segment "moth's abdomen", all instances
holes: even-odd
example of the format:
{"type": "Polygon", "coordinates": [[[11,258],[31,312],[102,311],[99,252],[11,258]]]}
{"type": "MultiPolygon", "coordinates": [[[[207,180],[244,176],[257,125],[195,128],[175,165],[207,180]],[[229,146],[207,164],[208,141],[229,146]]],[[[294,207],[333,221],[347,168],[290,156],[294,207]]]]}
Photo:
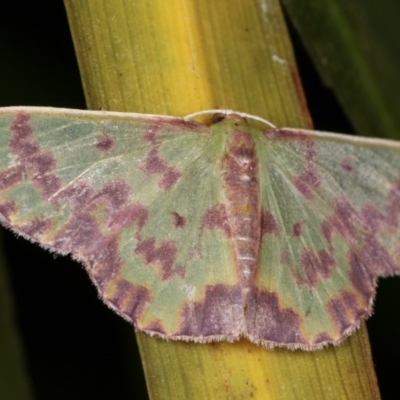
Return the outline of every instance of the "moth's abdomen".
{"type": "Polygon", "coordinates": [[[235,132],[229,140],[227,150],[223,161],[222,172],[225,186],[226,208],[229,225],[234,246],[236,265],[243,289],[247,289],[251,285],[257,265],[261,231],[260,221],[261,215],[259,183],[258,172],[258,161],[256,157],[254,140],[250,134],[242,132],[235,132]]]}

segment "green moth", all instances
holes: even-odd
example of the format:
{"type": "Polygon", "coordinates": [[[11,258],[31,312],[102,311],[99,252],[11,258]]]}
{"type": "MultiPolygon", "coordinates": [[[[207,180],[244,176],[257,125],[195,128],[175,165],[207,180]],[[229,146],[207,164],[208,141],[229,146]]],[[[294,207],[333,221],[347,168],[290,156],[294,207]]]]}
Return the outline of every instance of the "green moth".
{"type": "Polygon", "coordinates": [[[279,346],[315,350],[329,344],[337,344],[354,331],[371,313],[378,277],[400,274],[400,144],[396,142],[285,128],[258,129],[244,114],[225,111],[209,126],[191,120],[164,116],[27,107],[0,108],[0,220],[4,226],[54,252],[71,255],[83,264],[105,303],[141,331],[164,338],[205,342],[220,340],[234,341],[242,337],[267,347],[279,346]]]}

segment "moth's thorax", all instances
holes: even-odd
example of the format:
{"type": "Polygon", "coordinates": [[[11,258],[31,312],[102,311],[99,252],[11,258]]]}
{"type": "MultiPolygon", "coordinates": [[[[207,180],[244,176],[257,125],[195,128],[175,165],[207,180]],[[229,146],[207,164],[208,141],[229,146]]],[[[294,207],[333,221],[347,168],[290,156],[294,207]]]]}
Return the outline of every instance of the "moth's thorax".
{"type": "Polygon", "coordinates": [[[254,140],[250,134],[245,132],[235,131],[228,140],[225,157],[223,161],[222,170],[226,202],[227,215],[235,251],[236,266],[239,274],[243,289],[249,288],[253,279],[257,264],[261,231],[260,221],[261,215],[258,169],[258,161],[256,156],[254,140]]]}

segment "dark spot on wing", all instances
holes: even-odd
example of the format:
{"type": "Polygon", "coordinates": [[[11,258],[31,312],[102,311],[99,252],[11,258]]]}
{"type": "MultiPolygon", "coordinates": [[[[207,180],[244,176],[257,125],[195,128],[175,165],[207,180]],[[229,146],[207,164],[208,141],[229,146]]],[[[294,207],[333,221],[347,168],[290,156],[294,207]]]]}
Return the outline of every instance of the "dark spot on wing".
{"type": "Polygon", "coordinates": [[[52,198],[52,203],[56,203],[58,202],[68,206],[75,212],[79,212],[82,208],[86,207],[91,203],[91,199],[96,195],[96,191],[87,183],[80,181],[69,185],[63,189],[52,198]]]}
{"type": "Polygon", "coordinates": [[[155,145],[159,144],[158,136],[158,132],[159,128],[158,127],[150,126],[143,134],[143,139],[148,142],[152,143],[151,144],[155,145]]]}
{"type": "Polygon", "coordinates": [[[108,301],[117,309],[119,313],[128,318],[133,322],[137,323],[151,299],[150,293],[148,289],[142,286],[136,286],[129,282],[123,279],[119,279],[116,284],[116,288],[110,297],[108,297],[108,301]]]}
{"type": "Polygon", "coordinates": [[[49,218],[44,217],[40,218],[36,218],[25,224],[17,226],[19,230],[28,236],[37,240],[39,240],[39,237],[51,227],[51,221],[49,218]]]}
{"type": "Polygon", "coordinates": [[[108,203],[111,208],[115,209],[120,207],[125,204],[131,194],[131,190],[128,184],[122,179],[116,179],[106,183],[101,190],[94,194],[90,201],[96,203],[108,203]]]}
{"type": "Polygon", "coordinates": [[[179,178],[181,176],[181,172],[176,168],[170,165],[163,159],[160,156],[157,148],[153,148],[155,149],[150,150],[144,159],[140,167],[141,170],[147,174],[156,174],[161,175],[161,179],[159,180],[159,184],[160,188],[166,190],[170,188],[179,178]]]}
{"type": "Polygon", "coordinates": [[[297,222],[292,225],[292,235],[293,237],[297,237],[301,236],[302,232],[302,230],[303,222],[297,222]]]}
{"type": "Polygon", "coordinates": [[[83,182],[78,182],[70,185],[65,189],[59,192],[52,201],[63,205],[68,204],[75,214],[88,215],[97,208],[102,207],[106,212],[104,219],[107,227],[116,232],[133,222],[141,229],[147,221],[148,215],[147,208],[138,202],[133,200],[133,194],[129,185],[122,179],[118,179],[107,182],[99,191],[93,190],[89,185],[83,182]]]}
{"type": "Polygon", "coordinates": [[[349,273],[350,281],[355,290],[362,296],[364,303],[365,307],[369,307],[368,306],[370,299],[374,294],[374,289],[375,281],[368,271],[367,267],[364,262],[364,261],[356,251],[350,254],[349,264],[350,262],[350,271],[349,273]]]}
{"type": "Polygon", "coordinates": [[[188,303],[183,309],[182,314],[182,322],[179,330],[173,336],[189,336],[199,338],[211,336],[226,336],[237,339],[243,328],[243,300],[242,291],[240,286],[229,286],[218,284],[211,286],[206,286],[204,298],[202,301],[188,303]]]}
{"type": "Polygon", "coordinates": [[[58,191],[61,186],[60,181],[60,180],[56,175],[52,174],[47,174],[41,176],[32,178],[32,181],[36,187],[40,189],[43,195],[44,199],[49,199],[52,195],[58,191]]]}
{"type": "Polygon", "coordinates": [[[95,144],[98,150],[105,152],[111,150],[114,144],[114,139],[109,135],[105,133],[103,133],[97,137],[96,144],[95,144]]]}
{"type": "Polygon", "coordinates": [[[299,174],[294,177],[292,181],[295,186],[302,195],[308,200],[312,200],[314,197],[314,190],[319,187],[320,183],[320,178],[314,165],[312,164],[308,164],[305,170],[299,174]]]}
{"type": "Polygon", "coordinates": [[[154,333],[163,336],[167,334],[161,322],[162,321],[156,321],[152,322],[147,325],[143,328],[144,331],[148,333],[154,333]]]}
{"type": "Polygon", "coordinates": [[[334,213],[329,217],[322,222],[322,231],[324,236],[329,244],[332,245],[332,235],[334,231],[338,232],[340,235],[349,240],[354,240],[356,232],[355,228],[355,224],[361,221],[360,217],[356,211],[346,198],[338,198],[333,200],[334,213]]]}
{"type": "Polygon", "coordinates": [[[24,112],[16,113],[16,116],[10,125],[10,129],[13,135],[10,141],[10,146],[22,149],[24,149],[17,145],[25,141],[30,141],[33,133],[32,128],[30,124],[30,117],[28,113],[24,112]]]}
{"type": "Polygon", "coordinates": [[[10,200],[8,201],[7,201],[0,203],[0,213],[5,219],[5,220],[9,222],[12,214],[16,212],[17,210],[17,206],[15,202],[10,200]]]}
{"type": "Polygon", "coordinates": [[[367,308],[364,305],[360,306],[354,293],[347,290],[341,292],[339,297],[330,300],[327,304],[327,309],[334,324],[338,331],[338,336],[341,336],[345,334],[350,330],[354,328],[358,325],[361,318],[368,316],[367,308]]]}
{"type": "Polygon", "coordinates": [[[108,219],[107,223],[110,228],[118,231],[122,229],[126,226],[133,222],[141,229],[147,221],[148,216],[148,212],[146,207],[139,203],[129,203],[118,209],[114,211],[112,211],[108,219]]]}
{"type": "Polygon", "coordinates": [[[180,214],[176,212],[172,212],[172,214],[174,221],[174,226],[177,228],[181,228],[185,227],[186,223],[186,218],[181,215],[180,214]]]}
{"type": "Polygon", "coordinates": [[[63,229],[57,234],[54,241],[51,245],[65,253],[71,253],[77,258],[84,261],[90,276],[96,283],[98,287],[104,289],[111,279],[118,275],[121,267],[121,260],[118,253],[118,242],[115,236],[105,236],[101,231],[95,218],[87,214],[78,214],[73,216],[63,229]]]}
{"type": "Polygon", "coordinates": [[[314,338],[313,343],[315,345],[326,343],[332,343],[334,340],[331,335],[326,332],[323,332],[319,334],[314,338]]]}
{"type": "Polygon", "coordinates": [[[29,158],[29,166],[34,173],[34,178],[40,177],[49,172],[54,170],[56,166],[56,162],[53,155],[50,151],[42,151],[31,155],[29,158]]]}
{"type": "Polygon", "coordinates": [[[180,177],[181,176],[181,172],[177,169],[173,167],[169,167],[164,173],[160,181],[159,182],[159,187],[165,190],[167,190],[173,186],[180,177]]]}
{"type": "MultiPolygon", "coordinates": [[[[400,270],[399,265],[395,263],[385,247],[380,244],[376,238],[369,234],[366,234],[365,240],[363,246],[359,249],[353,249],[350,256],[351,274],[353,285],[358,286],[356,285],[361,284],[364,279],[368,282],[368,286],[378,276],[389,276],[400,270]]],[[[364,292],[366,291],[362,290],[360,291],[364,292]]]]}
{"type": "Polygon", "coordinates": [[[202,225],[201,223],[202,228],[211,229],[211,230],[215,229],[219,229],[223,232],[225,236],[230,237],[231,233],[227,215],[226,209],[224,204],[216,204],[211,208],[206,211],[202,219],[202,225]]]}
{"type": "Polygon", "coordinates": [[[308,343],[303,336],[301,329],[301,320],[299,314],[295,312],[292,308],[287,308],[282,306],[276,293],[265,290],[260,290],[254,287],[249,294],[247,306],[246,320],[247,328],[247,333],[249,337],[256,341],[263,341],[275,343],[281,345],[307,345],[308,343]]]}
{"type": "Polygon", "coordinates": [[[60,180],[54,172],[56,168],[56,161],[50,150],[41,150],[39,144],[34,138],[29,115],[22,112],[16,115],[10,126],[12,135],[9,143],[11,148],[17,156],[17,160],[27,175],[26,179],[31,179],[34,186],[40,190],[45,199],[49,198],[58,191],[61,185],[60,180]]]}
{"type": "Polygon", "coordinates": [[[184,275],[184,270],[180,267],[174,265],[178,250],[174,241],[170,240],[161,242],[157,244],[155,238],[147,238],[139,241],[134,252],[141,257],[146,264],[156,267],[159,275],[162,280],[170,279],[173,275],[178,275],[182,277],[182,272],[184,275]]]}
{"type": "Polygon", "coordinates": [[[278,234],[279,232],[279,227],[277,222],[274,216],[273,215],[269,210],[263,209],[262,212],[261,218],[261,222],[262,234],[278,234]]]}
{"type": "Polygon", "coordinates": [[[352,159],[348,157],[345,157],[341,160],[340,165],[345,172],[350,172],[354,170],[354,163],[353,159],[352,159]]]}
{"type": "Polygon", "coordinates": [[[19,165],[13,166],[6,169],[1,172],[0,173],[0,191],[3,190],[7,189],[11,187],[20,182],[23,178],[24,169],[22,165],[20,163],[19,165]]]}
{"type": "Polygon", "coordinates": [[[317,253],[310,249],[304,249],[301,258],[301,264],[303,268],[304,272],[304,276],[301,277],[302,282],[312,287],[316,287],[320,280],[329,278],[335,266],[335,260],[331,254],[325,250],[321,250],[317,252],[317,253]]]}
{"type": "Polygon", "coordinates": [[[305,140],[304,143],[305,150],[305,154],[307,162],[312,162],[317,153],[315,147],[315,143],[311,140],[305,140]]]}
{"type": "Polygon", "coordinates": [[[367,227],[369,232],[375,233],[379,231],[383,224],[387,222],[386,219],[385,215],[379,210],[373,206],[369,205],[366,205],[362,207],[361,212],[361,217],[365,226],[367,227]]]}
{"type": "Polygon", "coordinates": [[[159,156],[158,150],[159,149],[155,148],[148,153],[143,161],[141,168],[145,173],[150,174],[160,174],[165,172],[165,171],[168,167],[166,162],[159,156]]]}

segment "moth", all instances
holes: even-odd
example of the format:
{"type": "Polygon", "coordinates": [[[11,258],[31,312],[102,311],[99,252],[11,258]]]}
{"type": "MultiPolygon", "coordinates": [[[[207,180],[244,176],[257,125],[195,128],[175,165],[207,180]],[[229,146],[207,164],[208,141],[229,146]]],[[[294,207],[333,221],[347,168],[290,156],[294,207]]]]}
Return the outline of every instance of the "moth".
{"type": "Polygon", "coordinates": [[[400,275],[400,144],[393,141],[356,137],[298,129],[269,127],[261,130],[250,117],[234,111],[222,111],[210,126],[186,118],[126,113],[27,107],[0,108],[0,220],[5,227],[53,252],[68,254],[83,264],[103,301],[138,330],[161,338],[205,342],[224,340],[234,341],[242,337],[266,347],[280,346],[294,349],[315,350],[329,344],[338,344],[358,327],[361,320],[371,315],[378,277],[400,275]]]}

